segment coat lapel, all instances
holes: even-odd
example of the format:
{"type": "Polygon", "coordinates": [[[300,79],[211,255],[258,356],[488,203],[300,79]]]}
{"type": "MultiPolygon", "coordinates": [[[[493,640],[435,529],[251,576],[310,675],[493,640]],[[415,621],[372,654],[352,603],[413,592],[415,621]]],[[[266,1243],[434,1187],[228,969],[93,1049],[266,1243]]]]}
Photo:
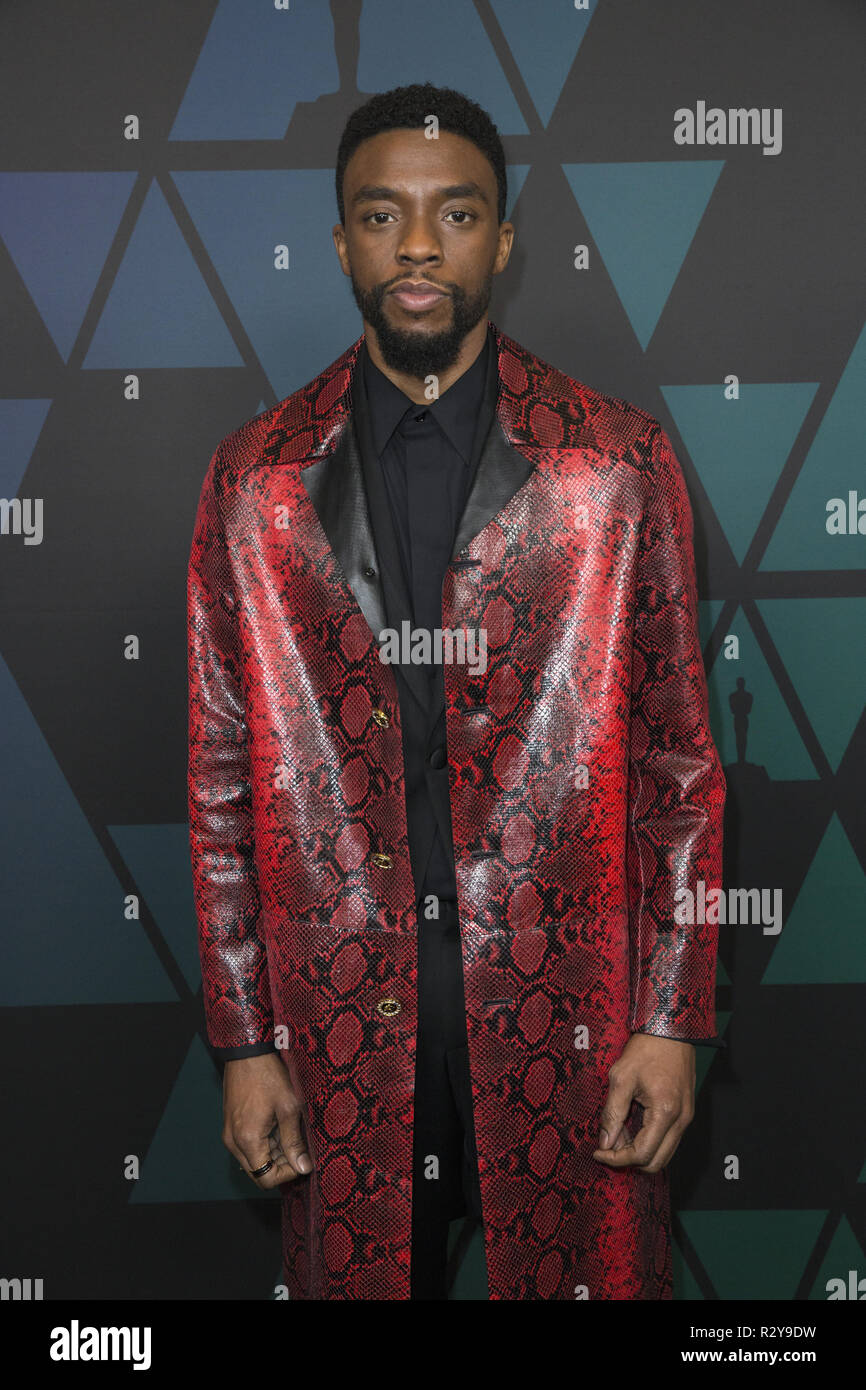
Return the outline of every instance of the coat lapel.
{"type": "MultiPolygon", "coordinates": [[[[393,530],[380,469],[365,468],[355,432],[369,430],[364,410],[352,410],[352,382],[350,377],[342,403],[346,419],[332,451],[301,468],[301,478],[324,532],[378,646],[383,628],[412,621],[412,611],[393,530]],[[377,519],[375,529],[371,517],[371,508],[377,519]]],[[[534,464],[509,441],[500,412],[498,393],[497,411],[486,439],[467,501],[460,519],[452,553],[452,563],[484,527],[503,509],[531,474],[534,464]]],[[[432,683],[422,667],[408,662],[400,666],[407,683],[423,706],[430,708],[432,729],[444,704],[444,668],[437,666],[432,683]]],[[[358,368],[359,339],[349,363],[352,376],[358,368]]],[[[497,353],[500,338],[494,326],[497,353]]],[[[365,447],[365,454],[372,459],[372,450],[365,447]]]]}
{"type": "Polygon", "coordinates": [[[381,579],[381,564],[372,528],[360,457],[350,417],[333,451],[301,468],[301,478],[333,552],[339,563],[351,590],[377,643],[382,629],[388,625],[381,579]]]}
{"type": "MultiPolygon", "coordinates": [[[[499,418],[495,415],[479,460],[475,478],[459,522],[452,555],[452,565],[460,562],[461,552],[508,503],[532,473],[534,464],[514,447],[505,436],[499,418]]],[[[444,666],[436,667],[432,693],[431,724],[432,728],[445,706],[444,666]]]]}
{"type": "Polygon", "coordinates": [[[533,471],[534,464],[510,443],[504,432],[497,412],[492,423],[480,457],[474,481],[459,522],[452,555],[452,563],[460,558],[460,553],[469,543],[509,502],[533,471]]]}

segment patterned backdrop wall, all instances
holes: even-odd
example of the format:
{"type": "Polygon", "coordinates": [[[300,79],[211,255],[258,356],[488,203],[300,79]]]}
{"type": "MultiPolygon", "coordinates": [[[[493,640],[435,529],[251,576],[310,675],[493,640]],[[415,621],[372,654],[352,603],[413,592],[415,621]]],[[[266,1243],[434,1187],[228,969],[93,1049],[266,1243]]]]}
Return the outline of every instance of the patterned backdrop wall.
{"type": "MultiPolygon", "coordinates": [[[[689,1299],[866,1297],[866,1148],[862,1016],[866,967],[866,817],[863,793],[866,590],[866,416],[862,82],[866,10],[853,0],[364,0],[149,0],[148,4],[6,0],[0,7],[0,288],[3,297],[0,484],[0,695],[4,748],[2,877],[5,1116],[2,1278],[32,1280],[31,1297],[275,1298],[279,1276],[278,1198],[252,1189],[221,1144],[221,1075],[206,1046],[186,828],[185,573],[199,488],[217,441],[315,376],[357,337],[362,324],[333,248],[335,152],[345,118],[369,93],[420,80],[459,88],[488,109],[504,138],[516,248],[489,310],[501,329],[565,372],[658,417],[678,449],[693,501],[712,721],[729,786],[718,1014],[727,1049],[698,1048],[698,1111],[672,1167],[677,1297],[689,1299]]],[[[480,1247],[455,1230],[456,1298],[478,1298],[480,1247]]]]}

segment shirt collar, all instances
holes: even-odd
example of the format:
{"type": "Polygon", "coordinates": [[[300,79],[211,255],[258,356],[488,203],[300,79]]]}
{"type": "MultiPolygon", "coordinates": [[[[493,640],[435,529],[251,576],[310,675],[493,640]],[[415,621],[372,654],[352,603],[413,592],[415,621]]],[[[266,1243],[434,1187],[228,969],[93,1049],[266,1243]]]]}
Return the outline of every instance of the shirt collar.
{"type": "Polygon", "coordinates": [[[364,339],[360,354],[374,446],[377,455],[381,456],[395,429],[411,406],[429,411],[468,467],[471,460],[475,428],[484,395],[491,334],[488,328],[484,346],[471,366],[437,399],[423,405],[411,401],[373,362],[364,339]]]}

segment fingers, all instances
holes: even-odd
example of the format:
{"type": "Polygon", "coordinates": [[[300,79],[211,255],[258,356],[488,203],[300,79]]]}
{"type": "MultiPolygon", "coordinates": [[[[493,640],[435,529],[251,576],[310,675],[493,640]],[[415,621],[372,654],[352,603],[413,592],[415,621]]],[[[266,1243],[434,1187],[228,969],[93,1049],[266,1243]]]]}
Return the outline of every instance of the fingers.
{"type": "Polygon", "coordinates": [[[652,1174],[664,1169],[671,1160],[679,1145],[686,1127],[686,1124],[676,1124],[668,1131],[648,1165],[638,1165],[640,1171],[652,1174]]]}
{"type": "MultiPolygon", "coordinates": [[[[224,1144],[238,1161],[242,1171],[260,1187],[266,1188],[274,1184],[269,1181],[278,1167],[268,1136],[248,1131],[237,1130],[222,1136],[224,1144]],[[259,1177],[253,1177],[254,1171],[266,1165],[271,1161],[272,1165],[267,1172],[259,1177]]],[[[282,1179],[285,1181],[296,1175],[293,1172],[282,1179]]]]}
{"type": "Polygon", "coordinates": [[[272,1116],[271,1128],[264,1134],[260,1128],[237,1123],[223,1134],[223,1143],[238,1160],[242,1170],[263,1190],[268,1190],[295,1179],[312,1171],[312,1163],[300,1130],[300,1107],[295,1104],[280,1107],[272,1116]],[[272,1164],[265,1173],[255,1176],[255,1171],[268,1164],[272,1164]]]}
{"type": "Polygon", "coordinates": [[[600,1116],[599,1149],[606,1151],[617,1148],[634,1094],[635,1081],[624,1074],[618,1063],[613,1063],[608,1072],[609,1086],[605,1102],[600,1116]]]}
{"type": "Polygon", "coordinates": [[[279,1113],[278,1133],[279,1137],[278,1150],[296,1174],[303,1175],[312,1171],[312,1162],[302,1129],[300,1105],[288,1106],[279,1113]]]}
{"type": "Polygon", "coordinates": [[[592,1157],[612,1168],[637,1167],[639,1171],[652,1174],[664,1168],[673,1156],[692,1117],[692,1108],[681,1103],[679,1097],[672,1096],[646,1103],[642,1127],[629,1143],[609,1149],[597,1148],[592,1157]]]}
{"type": "Polygon", "coordinates": [[[228,1061],[224,1073],[223,1143],[238,1161],[242,1170],[263,1190],[271,1189],[311,1172],[313,1166],[302,1131],[302,1107],[281,1066],[268,1056],[228,1061]],[[262,1167],[268,1170],[255,1176],[262,1167]]]}
{"type": "Polygon", "coordinates": [[[227,1145],[240,1161],[241,1169],[263,1190],[271,1189],[281,1183],[294,1180],[299,1174],[282,1152],[278,1145],[269,1137],[264,1140],[247,1137],[235,1146],[227,1145]],[[265,1173],[255,1176],[255,1171],[270,1163],[271,1165],[265,1173]]]}

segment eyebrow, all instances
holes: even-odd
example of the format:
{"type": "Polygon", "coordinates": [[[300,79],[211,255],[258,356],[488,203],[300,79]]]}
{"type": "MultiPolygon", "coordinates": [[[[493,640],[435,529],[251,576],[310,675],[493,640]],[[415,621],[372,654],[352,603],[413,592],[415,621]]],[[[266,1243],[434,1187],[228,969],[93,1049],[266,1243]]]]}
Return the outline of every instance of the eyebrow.
{"type": "MultiPolygon", "coordinates": [[[[477,198],[487,205],[488,199],[481,186],[474,181],[440,187],[434,191],[442,201],[452,198],[477,198]]],[[[399,201],[401,195],[399,190],[383,185],[367,185],[360,186],[350,201],[352,206],[371,201],[388,200],[399,201]]]]}

